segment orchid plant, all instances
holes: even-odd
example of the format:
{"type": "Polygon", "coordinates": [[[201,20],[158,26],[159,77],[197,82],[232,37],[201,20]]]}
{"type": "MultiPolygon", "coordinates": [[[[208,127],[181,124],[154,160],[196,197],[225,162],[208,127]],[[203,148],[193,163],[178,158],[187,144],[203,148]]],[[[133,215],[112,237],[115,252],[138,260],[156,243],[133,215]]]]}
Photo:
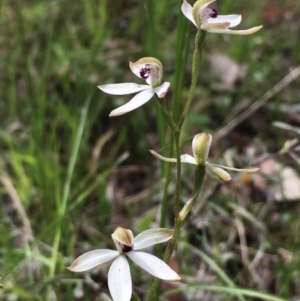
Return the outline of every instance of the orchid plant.
{"type": "MultiPolygon", "coordinates": [[[[198,0],[192,6],[184,0],[181,7],[183,15],[196,26],[198,31],[195,38],[195,49],[193,55],[191,85],[187,99],[183,104],[180,120],[175,120],[166,105],[165,98],[171,83],[162,81],[163,69],[162,63],[158,59],[151,57],[144,57],[129,65],[132,72],[147,84],[125,83],[99,85],[99,89],[108,94],[115,95],[123,95],[139,93],[125,104],[113,110],[108,116],[115,117],[131,112],[146,103],[156,94],[162,113],[174,136],[175,158],[164,157],[153,150],[150,151],[157,159],[176,164],[176,176],[173,212],[174,218],[173,230],[162,228],[150,229],[134,237],[131,230],[118,227],[112,235],[117,250],[100,249],[88,252],[78,257],[68,269],[73,272],[85,272],[100,265],[112,262],[108,275],[108,287],[114,301],[130,301],[132,293],[132,282],[129,265],[128,258],[150,274],[160,279],[172,281],[179,281],[181,277],[166,264],[173,253],[185,220],[196,202],[200,192],[206,169],[210,171],[223,181],[230,181],[232,176],[225,170],[250,173],[256,172],[259,168],[252,168],[240,169],[211,163],[207,161],[212,140],[212,136],[206,132],[198,134],[193,138],[192,146],[193,156],[186,154],[181,155],[181,130],[192,103],[197,83],[202,54],[202,45],[207,33],[216,33],[238,35],[247,35],[252,34],[260,30],[263,26],[258,26],[244,30],[230,30],[241,22],[241,15],[218,15],[217,10],[210,4],[216,0],[198,0]],[[181,188],[181,163],[187,163],[195,165],[195,177],[194,188],[191,198],[182,208],[180,202],[181,188]],[[138,250],[167,241],[169,241],[163,261],[153,255],[138,250]]],[[[146,301],[153,301],[157,292],[158,281],[154,280],[146,297],[146,301]]],[[[164,197],[161,206],[161,219],[165,218],[167,197],[164,197]]],[[[169,190],[165,188],[165,196],[169,190]]]]}
{"type": "Polygon", "coordinates": [[[137,252],[137,250],[143,249],[153,245],[167,241],[171,239],[173,234],[173,230],[160,228],[147,230],[135,237],[134,238],[131,230],[118,227],[111,236],[117,249],[118,250],[101,249],[87,252],[76,259],[68,269],[74,272],[83,272],[108,262],[112,262],[108,275],[108,286],[112,297],[114,301],[128,301],[131,299],[132,291],[132,284],[130,270],[127,257],[149,273],[154,276],[164,280],[175,281],[181,280],[177,273],[170,268],[165,262],[150,254],[143,252],[137,252]]]}

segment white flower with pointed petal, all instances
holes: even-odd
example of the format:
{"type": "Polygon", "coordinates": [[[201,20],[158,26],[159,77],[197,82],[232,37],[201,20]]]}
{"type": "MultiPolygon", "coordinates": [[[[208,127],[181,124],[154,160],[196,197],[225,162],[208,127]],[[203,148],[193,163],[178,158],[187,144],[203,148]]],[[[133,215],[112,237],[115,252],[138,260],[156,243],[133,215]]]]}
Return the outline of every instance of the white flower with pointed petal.
{"type": "Polygon", "coordinates": [[[131,276],[128,262],[126,257],[128,257],[143,269],[152,275],[163,280],[178,281],[181,279],[176,272],[171,269],[167,264],[158,258],[150,254],[143,252],[136,252],[138,250],[160,243],[170,240],[173,235],[173,230],[161,228],[148,230],[143,232],[134,238],[132,232],[133,231],[119,227],[112,233],[112,237],[115,243],[117,250],[101,249],[88,252],[78,257],[67,269],[74,272],[83,272],[113,260],[112,264],[109,270],[108,277],[108,285],[113,301],[128,301],[131,299],[132,291],[132,287],[131,276]]]}
{"type": "Polygon", "coordinates": [[[210,4],[216,0],[200,0],[196,1],[193,7],[185,0],[184,0],[181,9],[183,14],[199,29],[204,30],[208,32],[225,34],[242,35],[246,35],[253,34],[259,30],[264,26],[258,26],[245,30],[231,30],[228,28],[234,27],[240,24],[242,18],[241,15],[218,15],[217,10],[208,4],[210,4]]]}
{"type": "Polygon", "coordinates": [[[129,66],[130,66],[132,72],[140,78],[146,81],[147,85],[140,85],[133,83],[107,84],[98,86],[99,89],[106,93],[113,95],[125,95],[140,92],[135,96],[126,104],[112,111],[109,116],[112,117],[119,116],[127,113],[141,106],[150,100],[154,96],[155,92],[159,98],[164,98],[170,86],[170,82],[165,82],[161,85],[163,68],[160,61],[154,58],[150,57],[146,57],[141,59],[140,59],[134,63],[130,62],[129,66]]]}
{"type": "MultiPolygon", "coordinates": [[[[251,173],[255,172],[259,170],[259,168],[240,169],[211,163],[207,162],[208,153],[211,145],[212,138],[210,134],[204,132],[199,134],[198,134],[193,138],[192,147],[194,157],[188,154],[181,155],[181,163],[187,163],[197,165],[204,165],[212,172],[219,177],[222,181],[230,181],[231,177],[229,173],[224,170],[225,169],[232,171],[251,173]]],[[[174,158],[163,157],[153,150],[150,151],[152,155],[159,159],[168,162],[175,163],[178,161],[174,158]]]]}

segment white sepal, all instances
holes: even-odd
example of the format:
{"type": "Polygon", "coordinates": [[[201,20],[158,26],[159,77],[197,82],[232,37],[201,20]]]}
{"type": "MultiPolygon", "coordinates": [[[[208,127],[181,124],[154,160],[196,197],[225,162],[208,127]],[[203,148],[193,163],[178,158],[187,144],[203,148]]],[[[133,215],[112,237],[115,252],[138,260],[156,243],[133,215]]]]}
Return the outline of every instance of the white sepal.
{"type": "Polygon", "coordinates": [[[176,163],[177,162],[175,158],[169,158],[162,156],[155,151],[153,150],[149,150],[152,155],[158,159],[162,160],[163,161],[174,163],[176,163]]]}
{"type": "Polygon", "coordinates": [[[122,83],[118,84],[110,84],[102,85],[98,86],[99,89],[108,94],[115,95],[126,95],[139,92],[144,90],[149,89],[149,85],[139,85],[135,83],[122,83]]]}
{"type": "Polygon", "coordinates": [[[263,26],[258,26],[245,30],[238,30],[222,29],[208,28],[204,29],[208,32],[215,33],[225,34],[236,35],[249,35],[254,33],[260,30],[263,26]]]}
{"type": "Polygon", "coordinates": [[[108,277],[108,285],[113,301],[130,301],[132,293],[132,286],[131,275],[129,265],[127,259],[122,255],[115,259],[111,266],[109,270],[108,277]]]}
{"type": "Polygon", "coordinates": [[[259,170],[261,168],[240,168],[230,167],[222,165],[210,163],[206,163],[213,167],[217,167],[228,170],[232,171],[241,172],[249,173],[253,173],[259,170]]]}
{"type": "Polygon", "coordinates": [[[80,256],[72,263],[70,267],[67,267],[70,271],[75,272],[81,272],[86,271],[95,267],[99,265],[110,261],[119,255],[119,252],[114,250],[105,249],[101,249],[99,250],[95,250],[87,252],[80,256]]]}
{"type": "Polygon", "coordinates": [[[189,20],[197,27],[198,27],[194,19],[192,12],[192,6],[185,0],[184,0],[182,6],[181,5],[181,10],[185,17],[189,20]]]}
{"type": "Polygon", "coordinates": [[[158,278],[165,280],[174,281],[178,281],[181,279],[178,274],[174,271],[164,262],[158,258],[148,253],[140,252],[130,252],[126,254],[129,258],[143,269],[152,275],[158,278]]]}
{"type": "Polygon", "coordinates": [[[148,89],[145,90],[141,92],[132,98],[129,102],[118,108],[112,111],[109,115],[111,117],[119,116],[127,113],[141,106],[150,100],[154,94],[155,93],[153,89],[148,86],[148,89]]]}
{"type": "Polygon", "coordinates": [[[138,250],[141,249],[160,243],[167,241],[171,239],[173,235],[173,231],[172,229],[158,228],[156,229],[150,229],[143,232],[136,236],[133,240],[134,250],[138,250]]]}

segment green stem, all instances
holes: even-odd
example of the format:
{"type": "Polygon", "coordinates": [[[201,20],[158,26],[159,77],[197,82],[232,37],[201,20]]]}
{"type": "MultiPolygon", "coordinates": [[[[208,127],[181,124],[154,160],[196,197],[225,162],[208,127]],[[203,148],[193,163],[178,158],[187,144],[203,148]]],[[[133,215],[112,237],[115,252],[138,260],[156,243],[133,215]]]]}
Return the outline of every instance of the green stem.
{"type": "MultiPolygon", "coordinates": [[[[163,176],[164,186],[164,196],[161,205],[160,227],[166,227],[166,223],[168,212],[168,208],[169,204],[168,199],[168,187],[170,180],[170,165],[168,164],[169,165],[165,164],[166,168],[165,167],[163,176]]],[[[165,120],[173,133],[174,135],[179,130],[168,110],[166,105],[166,101],[165,98],[161,98],[163,99],[157,97],[158,103],[162,113],[165,118],[165,120]]]]}
{"type": "Polygon", "coordinates": [[[174,134],[179,131],[179,130],[173,119],[168,110],[166,104],[165,98],[158,98],[157,96],[158,103],[161,110],[165,118],[165,120],[171,129],[174,134]]]}
{"type": "Polygon", "coordinates": [[[180,213],[180,221],[183,222],[185,218],[189,213],[193,207],[196,201],[201,189],[205,173],[205,165],[198,165],[196,169],[194,183],[194,189],[192,194],[192,198],[188,201],[182,209],[180,213]]]}
{"type": "MultiPolygon", "coordinates": [[[[180,135],[182,126],[190,108],[196,87],[202,55],[202,43],[204,40],[206,33],[205,31],[198,31],[195,40],[195,47],[192,64],[193,65],[192,72],[192,79],[188,98],[179,122],[178,127],[175,123],[172,117],[169,113],[164,102],[159,102],[166,121],[170,127],[174,135],[176,155],[177,164],[176,175],[176,187],[174,205],[174,234],[166,250],[163,261],[168,262],[175,248],[180,232],[182,221],[180,217],[180,200],[181,178],[181,160],[180,156],[181,152],[180,141],[180,135]]],[[[200,166],[196,169],[195,184],[195,193],[193,193],[192,204],[193,205],[196,199],[196,195],[198,196],[205,172],[205,166],[200,166]]],[[[153,301],[159,284],[159,279],[155,278],[149,291],[146,301],[153,301]]],[[[166,202],[163,202],[162,212],[162,216],[164,219],[165,210],[166,202]]],[[[191,210],[192,206],[188,206],[188,212],[191,210]]]]}
{"type": "Polygon", "coordinates": [[[186,103],[178,125],[181,130],[181,128],[187,115],[192,102],[196,87],[199,71],[199,69],[202,57],[202,44],[206,35],[206,31],[198,31],[195,40],[195,48],[193,56],[192,65],[192,79],[187,101],[186,103]]]}
{"type": "MultiPolygon", "coordinates": [[[[180,133],[179,129],[175,129],[177,130],[172,133],[174,133],[175,147],[177,163],[176,172],[176,185],[174,205],[174,231],[173,236],[168,246],[164,256],[164,262],[168,262],[171,256],[177,242],[179,236],[181,224],[180,217],[180,200],[181,178],[181,163],[180,152],[181,154],[180,147],[180,133]]],[[[146,299],[146,301],[153,301],[159,284],[159,279],[155,278],[151,286],[150,290],[146,299]]]]}
{"type": "MultiPolygon", "coordinates": [[[[196,87],[202,55],[202,43],[204,40],[206,32],[202,31],[198,31],[195,41],[195,49],[193,57],[193,65],[192,78],[191,85],[187,101],[180,119],[178,126],[175,125],[173,120],[166,107],[165,106],[164,102],[159,102],[163,113],[166,118],[166,120],[172,130],[174,135],[176,155],[177,164],[176,181],[176,188],[174,206],[174,233],[165,253],[164,259],[165,263],[169,261],[176,245],[179,235],[182,222],[180,216],[180,199],[181,177],[181,170],[180,147],[180,135],[182,126],[185,119],[187,115],[192,102],[196,87]]],[[[205,172],[205,166],[198,166],[196,170],[195,182],[195,186],[191,204],[188,208],[188,212],[191,210],[200,191],[200,190],[205,172]]],[[[152,301],[156,291],[159,284],[159,279],[155,279],[152,284],[148,295],[145,301],[152,301]]],[[[164,208],[162,208],[162,213],[164,213],[164,208]]]]}

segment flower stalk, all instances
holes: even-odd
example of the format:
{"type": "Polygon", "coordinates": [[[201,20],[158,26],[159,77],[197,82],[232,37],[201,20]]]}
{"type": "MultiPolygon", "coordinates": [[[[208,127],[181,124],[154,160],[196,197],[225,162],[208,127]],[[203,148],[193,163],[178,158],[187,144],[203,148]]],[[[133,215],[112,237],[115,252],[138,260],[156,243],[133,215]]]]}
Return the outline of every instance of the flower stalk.
{"type": "Polygon", "coordinates": [[[193,99],[196,87],[202,56],[202,44],[205,38],[207,32],[199,30],[196,35],[195,42],[195,47],[192,62],[192,75],[191,84],[188,96],[187,101],[183,110],[178,126],[181,129],[189,110],[193,99]]]}

